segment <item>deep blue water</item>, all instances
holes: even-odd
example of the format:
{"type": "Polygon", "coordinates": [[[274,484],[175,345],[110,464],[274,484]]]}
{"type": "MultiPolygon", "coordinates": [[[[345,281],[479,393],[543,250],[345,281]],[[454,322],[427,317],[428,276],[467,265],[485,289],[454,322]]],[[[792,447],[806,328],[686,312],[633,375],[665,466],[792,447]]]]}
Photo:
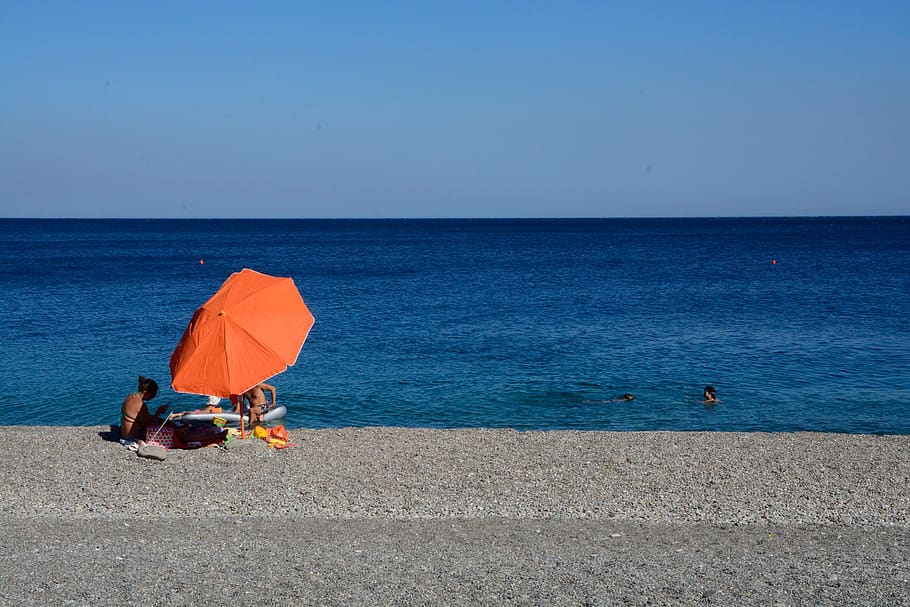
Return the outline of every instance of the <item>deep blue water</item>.
{"type": "Polygon", "coordinates": [[[194,310],[233,272],[247,267],[270,274],[293,277],[317,321],[296,365],[274,379],[290,427],[393,426],[546,429],[781,431],[798,430],[910,434],[910,217],[853,218],[522,220],[0,220],[0,391],[0,424],[104,424],[117,422],[120,403],[141,373],[158,379],[163,389],[157,401],[178,410],[198,408],[205,399],[170,391],[169,358],[194,310]],[[717,387],[720,404],[708,407],[700,402],[701,389],[709,383],[717,387]],[[608,402],[625,391],[635,394],[634,402],[608,402]]]}

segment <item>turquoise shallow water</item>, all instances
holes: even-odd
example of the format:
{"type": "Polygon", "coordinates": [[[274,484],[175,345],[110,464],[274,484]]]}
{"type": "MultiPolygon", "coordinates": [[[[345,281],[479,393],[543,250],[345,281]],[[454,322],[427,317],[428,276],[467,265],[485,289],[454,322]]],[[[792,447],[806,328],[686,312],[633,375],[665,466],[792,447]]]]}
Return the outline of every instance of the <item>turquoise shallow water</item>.
{"type": "Polygon", "coordinates": [[[0,384],[7,404],[0,409],[1,424],[103,424],[116,422],[120,402],[140,373],[157,378],[164,388],[158,401],[179,409],[197,408],[204,399],[169,391],[168,359],[192,314],[231,273],[245,267],[294,279],[317,321],[296,365],[274,379],[291,428],[377,425],[538,429],[821,431],[910,434],[910,217],[887,218],[558,220],[0,220],[0,312],[0,384]],[[701,388],[716,385],[721,402],[713,407],[700,404],[701,388]],[[635,394],[634,402],[611,402],[625,391],[635,394]]]}

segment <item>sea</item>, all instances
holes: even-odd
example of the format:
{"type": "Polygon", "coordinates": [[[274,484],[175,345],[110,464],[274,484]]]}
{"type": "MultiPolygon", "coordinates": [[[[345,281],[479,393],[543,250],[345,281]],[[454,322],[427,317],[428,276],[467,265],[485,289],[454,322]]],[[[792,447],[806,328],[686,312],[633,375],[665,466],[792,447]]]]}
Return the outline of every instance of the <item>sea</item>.
{"type": "Polygon", "coordinates": [[[120,404],[142,374],[162,385],[156,403],[178,412],[204,406],[205,397],[172,391],[168,360],[195,310],[233,273],[245,268],[293,279],[316,321],[295,365],[270,380],[287,410],[287,428],[328,428],[378,426],[539,430],[818,432],[910,435],[910,217],[547,219],[57,219],[0,219],[0,425],[105,425],[118,423],[120,404]],[[701,397],[706,384],[716,387],[718,403],[705,405],[701,397]]]}

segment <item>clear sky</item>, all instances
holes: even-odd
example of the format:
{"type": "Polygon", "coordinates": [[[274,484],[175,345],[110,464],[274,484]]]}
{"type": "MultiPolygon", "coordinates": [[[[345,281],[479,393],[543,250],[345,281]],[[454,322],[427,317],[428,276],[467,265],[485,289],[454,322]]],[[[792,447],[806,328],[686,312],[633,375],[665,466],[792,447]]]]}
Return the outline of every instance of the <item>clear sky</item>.
{"type": "Polygon", "coordinates": [[[0,0],[0,217],[589,217],[910,214],[910,2],[768,1],[552,1],[212,2],[190,1],[123,2],[0,0]]]}

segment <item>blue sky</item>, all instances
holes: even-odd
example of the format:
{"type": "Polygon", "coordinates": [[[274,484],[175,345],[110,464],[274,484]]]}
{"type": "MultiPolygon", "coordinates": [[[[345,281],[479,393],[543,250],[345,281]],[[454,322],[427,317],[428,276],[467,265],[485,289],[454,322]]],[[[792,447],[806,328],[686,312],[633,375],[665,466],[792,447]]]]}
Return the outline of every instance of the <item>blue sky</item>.
{"type": "Polygon", "coordinates": [[[572,2],[167,2],[0,2],[0,217],[605,217],[910,214],[910,2],[572,2]]]}

